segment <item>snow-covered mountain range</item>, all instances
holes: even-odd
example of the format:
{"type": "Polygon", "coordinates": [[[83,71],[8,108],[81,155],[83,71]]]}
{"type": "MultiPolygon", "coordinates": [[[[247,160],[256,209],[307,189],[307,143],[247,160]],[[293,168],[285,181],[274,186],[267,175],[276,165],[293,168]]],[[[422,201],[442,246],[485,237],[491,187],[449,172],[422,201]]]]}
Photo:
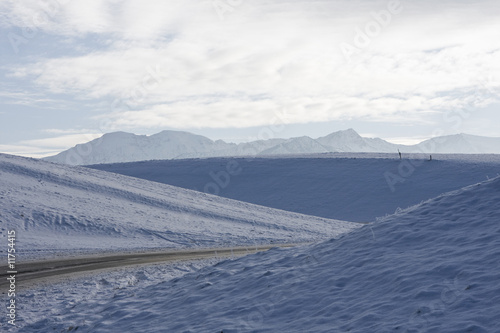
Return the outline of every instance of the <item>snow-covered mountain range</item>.
{"type": "Polygon", "coordinates": [[[70,149],[44,159],[53,162],[74,165],[83,165],[169,159],[239,156],[261,156],[340,152],[370,152],[393,153],[399,150],[409,153],[491,153],[496,154],[500,153],[500,138],[483,137],[464,134],[453,135],[433,138],[422,142],[416,145],[405,145],[393,144],[379,138],[368,138],[362,137],[353,129],[340,131],[315,139],[306,136],[288,139],[277,139],[261,140],[238,144],[225,142],[221,140],[214,141],[202,136],[180,131],[163,131],[154,135],[148,136],[122,132],[108,133],[99,138],[84,144],[80,144],[70,149]]]}

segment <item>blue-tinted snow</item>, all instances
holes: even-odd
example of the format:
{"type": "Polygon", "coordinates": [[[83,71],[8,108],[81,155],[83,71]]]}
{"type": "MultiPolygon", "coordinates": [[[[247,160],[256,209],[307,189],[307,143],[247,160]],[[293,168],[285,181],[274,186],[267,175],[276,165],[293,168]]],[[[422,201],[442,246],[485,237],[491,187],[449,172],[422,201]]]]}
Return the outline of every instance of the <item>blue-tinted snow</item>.
{"type": "Polygon", "coordinates": [[[285,210],[311,215],[357,222],[369,222],[378,217],[394,213],[397,208],[405,208],[445,192],[497,176],[500,172],[500,155],[434,155],[431,162],[427,154],[403,154],[404,159],[400,160],[398,154],[350,153],[336,153],[274,158],[220,158],[150,161],[130,163],[95,165],[91,168],[108,171],[214,194],[229,198],[285,210]],[[228,171],[229,166],[229,171],[240,170],[231,174],[228,171]]]}
{"type": "Polygon", "coordinates": [[[340,238],[305,247],[289,249],[277,249],[218,264],[167,282],[145,288],[132,294],[120,293],[110,300],[90,307],[85,303],[65,308],[56,316],[34,323],[26,328],[26,332],[59,331],[78,326],[80,332],[303,332],[496,332],[499,328],[500,292],[500,177],[443,195],[356,230],[340,238]]]}
{"type": "Polygon", "coordinates": [[[80,253],[91,251],[130,251],[149,248],[219,247],[275,243],[297,243],[315,241],[337,236],[360,226],[352,223],[310,216],[273,209],[162,184],[86,168],[68,166],[37,160],[0,154],[0,239],[7,243],[7,230],[16,229],[18,235],[17,250],[23,253],[24,260],[34,256],[44,258],[58,254],[80,253]]]}

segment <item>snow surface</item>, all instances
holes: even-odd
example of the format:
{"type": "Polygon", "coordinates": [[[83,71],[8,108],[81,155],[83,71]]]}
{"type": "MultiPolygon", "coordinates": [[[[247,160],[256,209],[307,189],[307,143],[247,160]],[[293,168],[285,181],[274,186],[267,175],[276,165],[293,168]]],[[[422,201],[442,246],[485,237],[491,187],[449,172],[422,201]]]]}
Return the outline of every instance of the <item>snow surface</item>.
{"type": "Polygon", "coordinates": [[[301,154],[336,152],[378,152],[395,153],[399,150],[406,153],[423,153],[427,154],[442,153],[500,153],[500,138],[490,138],[463,134],[434,138],[412,146],[393,144],[378,138],[363,138],[352,128],[315,139],[305,136],[286,140],[273,138],[268,140],[262,140],[237,144],[225,142],[221,140],[213,141],[205,137],[186,132],[172,131],[163,131],[157,134],[149,136],[121,132],[109,133],[99,138],[84,144],[80,144],[57,155],[45,158],[45,160],[58,163],[74,165],[127,162],[160,159],[198,158],[232,156],[259,156],[301,154]]]}
{"type": "Polygon", "coordinates": [[[78,332],[225,332],[445,332],[498,332],[500,307],[500,185],[500,177],[442,195],[358,229],[341,237],[310,246],[288,249],[276,249],[234,260],[228,260],[183,276],[138,290],[117,292],[113,299],[65,304],[47,298],[48,306],[56,306],[54,314],[24,327],[22,332],[66,332],[78,326],[78,332]]]}
{"type": "MultiPolygon", "coordinates": [[[[174,278],[180,277],[188,273],[196,271],[206,266],[210,266],[227,259],[219,257],[209,259],[186,261],[164,264],[150,264],[146,266],[131,267],[88,273],[81,273],[76,276],[58,278],[56,282],[40,284],[35,288],[27,290],[18,291],[16,296],[17,310],[16,327],[7,326],[1,332],[15,332],[32,331],[24,328],[35,323],[48,318],[57,321],[60,315],[68,307],[75,307],[84,304],[91,307],[107,303],[109,299],[118,298],[124,294],[129,295],[146,286],[155,285],[174,278]]],[[[76,330],[76,326],[64,328],[64,332],[76,330]]],[[[93,318],[87,318],[83,320],[91,322],[93,318]]],[[[44,332],[44,329],[38,330],[34,332],[44,332]]],[[[60,323],[64,325],[64,320],[60,323]]]]}
{"type": "Polygon", "coordinates": [[[17,250],[22,252],[22,261],[34,257],[46,257],[60,254],[81,253],[85,251],[110,251],[159,248],[221,247],[237,245],[308,242],[337,236],[360,226],[352,223],[298,214],[242,202],[153,182],[81,167],[68,166],[32,159],[0,154],[0,239],[6,243],[7,231],[12,228],[17,230],[17,250]]]}
{"type": "Polygon", "coordinates": [[[458,153],[471,153],[476,154],[493,153],[500,154],[500,138],[485,137],[465,134],[459,134],[433,138],[420,143],[416,147],[422,152],[445,153],[453,152],[458,153]]]}
{"type": "Polygon", "coordinates": [[[299,158],[223,158],[172,160],[97,165],[89,167],[210,193],[233,199],[304,214],[357,222],[370,222],[381,216],[394,213],[398,208],[405,208],[443,193],[496,176],[500,173],[500,155],[435,155],[432,162],[427,161],[428,156],[418,155],[409,160],[405,159],[400,161],[397,154],[351,154],[310,155],[299,158]],[[241,172],[235,175],[228,175],[227,166],[236,162],[241,172]],[[392,185],[392,177],[402,177],[392,185]]]}

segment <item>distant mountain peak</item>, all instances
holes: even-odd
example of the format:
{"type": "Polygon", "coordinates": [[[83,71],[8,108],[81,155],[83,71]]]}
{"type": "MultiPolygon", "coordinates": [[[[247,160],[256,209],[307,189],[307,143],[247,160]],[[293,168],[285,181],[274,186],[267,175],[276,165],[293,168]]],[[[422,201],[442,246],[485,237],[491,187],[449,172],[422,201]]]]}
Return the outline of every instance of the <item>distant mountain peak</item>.
{"type": "Polygon", "coordinates": [[[332,133],[326,136],[327,137],[333,137],[352,138],[362,138],[354,129],[350,128],[345,130],[340,130],[332,133]]]}
{"type": "Polygon", "coordinates": [[[195,136],[199,136],[199,135],[184,131],[168,130],[163,130],[150,136],[156,136],[175,135],[184,135],[195,136]]]}
{"type": "Polygon", "coordinates": [[[121,131],[105,134],[101,137],[90,142],[91,149],[86,148],[83,154],[80,145],[44,159],[55,163],[87,165],[92,164],[113,163],[168,159],[218,157],[262,155],[284,155],[339,152],[356,152],[393,153],[402,148],[407,152],[444,153],[500,153],[500,138],[489,138],[462,133],[429,139],[417,145],[409,146],[393,144],[379,138],[365,138],[361,136],[352,128],[347,129],[334,132],[326,136],[315,139],[306,136],[296,137],[288,139],[277,139],[261,140],[237,144],[233,143],[227,143],[222,140],[215,141],[203,136],[183,131],[165,130],[150,136],[136,134],[121,131]]]}
{"type": "Polygon", "coordinates": [[[349,133],[358,134],[353,128],[349,128],[345,130],[341,130],[340,132],[344,132],[349,133]]]}
{"type": "Polygon", "coordinates": [[[129,132],[121,131],[118,131],[114,132],[106,133],[102,136],[105,137],[109,137],[126,136],[135,136],[135,134],[129,132]]]}

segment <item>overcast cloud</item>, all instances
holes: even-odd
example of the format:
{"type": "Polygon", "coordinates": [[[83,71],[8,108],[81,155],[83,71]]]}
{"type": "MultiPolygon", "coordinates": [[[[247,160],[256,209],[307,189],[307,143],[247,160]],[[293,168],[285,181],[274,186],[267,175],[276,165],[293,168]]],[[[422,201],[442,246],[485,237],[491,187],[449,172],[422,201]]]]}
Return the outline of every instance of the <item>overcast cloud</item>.
{"type": "Polygon", "coordinates": [[[246,140],[233,129],[271,125],[277,115],[294,130],[282,134],[319,136],[349,126],[362,133],[409,143],[416,138],[431,137],[437,127],[449,134],[458,132],[500,137],[500,116],[497,111],[500,91],[500,7],[497,1],[342,1],[276,0],[156,1],[118,0],[68,1],[0,1],[1,67],[0,98],[1,124],[0,149],[6,152],[35,156],[48,154],[91,139],[104,132],[122,130],[148,135],[164,129],[180,129],[208,135],[214,139],[246,140]],[[447,114],[467,109],[469,115],[459,127],[447,124],[447,114]]]}

